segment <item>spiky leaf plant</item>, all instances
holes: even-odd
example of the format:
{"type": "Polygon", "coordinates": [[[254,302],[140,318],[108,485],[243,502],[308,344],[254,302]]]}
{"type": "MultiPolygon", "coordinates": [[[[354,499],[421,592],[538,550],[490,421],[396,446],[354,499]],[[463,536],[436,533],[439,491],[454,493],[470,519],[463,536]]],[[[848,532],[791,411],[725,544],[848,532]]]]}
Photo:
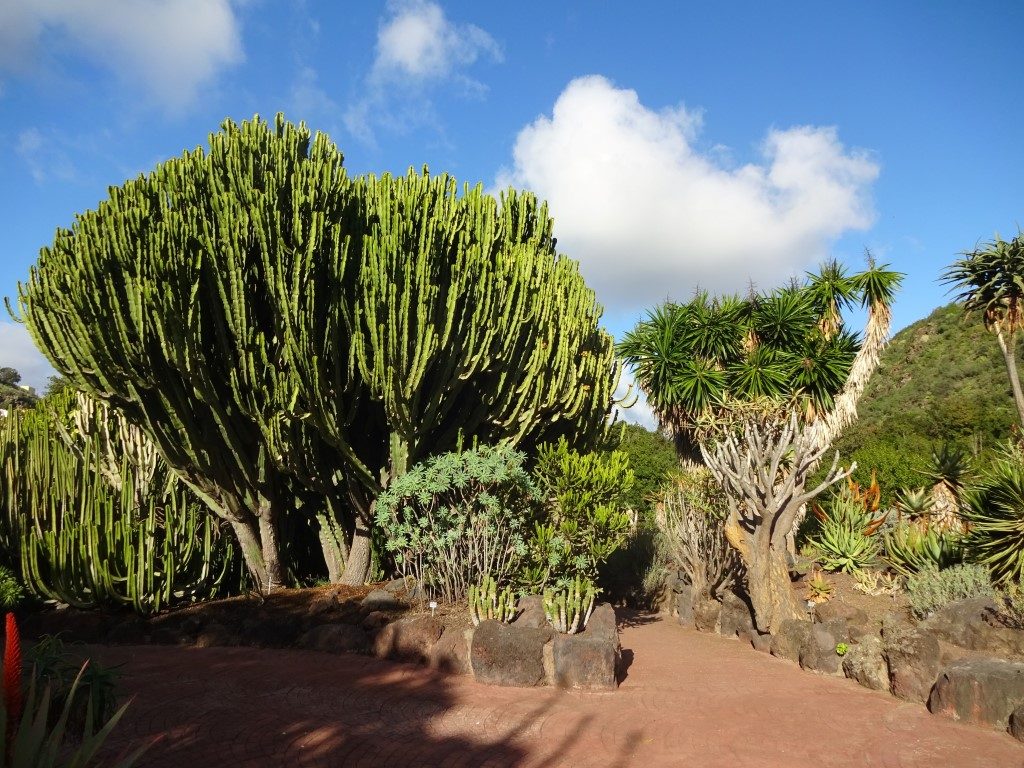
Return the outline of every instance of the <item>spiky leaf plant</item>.
{"type": "Polygon", "coordinates": [[[970,460],[966,450],[944,442],[938,450],[933,448],[926,474],[933,484],[931,490],[932,507],[930,514],[933,525],[941,529],[959,532],[963,532],[963,521],[960,513],[962,504],[961,497],[966,478],[971,470],[970,460]]]}
{"type": "Polygon", "coordinates": [[[1024,575],[1024,454],[1017,448],[1008,448],[1000,458],[993,463],[978,486],[966,491],[964,513],[969,529],[965,544],[969,559],[988,567],[995,582],[1002,584],[1019,583],[1024,575]]]}
{"type": "Polygon", "coordinates": [[[913,521],[930,515],[933,505],[932,495],[928,489],[922,487],[915,489],[904,488],[898,494],[895,505],[895,509],[900,516],[913,521]]]}
{"type": "Polygon", "coordinates": [[[962,562],[963,552],[960,535],[947,530],[938,528],[930,524],[928,518],[921,518],[917,520],[903,520],[883,534],[886,561],[897,572],[904,576],[908,576],[926,569],[943,569],[962,562]]]}
{"type": "Polygon", "coordinates": [[[855,572],[873,564],[881,550],[877,532],[885,519],[885,514],[878,511],[879,490],[875,482],[865,490],[856,483],[850,482],[834,495],[825,509],[815,506],[814,511],[821,527],[817,535],[810,537],[808,542],[814,550],[816,559],[829,571],[855,572]]]}

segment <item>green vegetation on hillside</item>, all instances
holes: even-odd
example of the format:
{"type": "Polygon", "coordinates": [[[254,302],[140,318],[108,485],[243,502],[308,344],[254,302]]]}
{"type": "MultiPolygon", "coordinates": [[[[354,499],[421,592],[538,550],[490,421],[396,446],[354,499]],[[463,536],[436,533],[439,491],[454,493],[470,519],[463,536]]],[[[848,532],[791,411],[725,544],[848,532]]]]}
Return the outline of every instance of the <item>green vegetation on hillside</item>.
{"type": "Polygon", "coordinates": [[[835,445],[847,465],[852,460],[859,464],[854,478],[863,483],[869,482],[872,469],[877,471],[885,505],[891,502],[898,488],[931,485],[924,473],[933,449],[946,442],[962,447],[974,458],[974,470],[989,464],[1000,441],[1010,436],[1015,419],[1014,405],[1003,361],[996,341],[980,322],[964,317],[962,308],[952,303],[897,333],[883,354],[877,374],[870,380],[859,409],[860,417],[835,445]]]}

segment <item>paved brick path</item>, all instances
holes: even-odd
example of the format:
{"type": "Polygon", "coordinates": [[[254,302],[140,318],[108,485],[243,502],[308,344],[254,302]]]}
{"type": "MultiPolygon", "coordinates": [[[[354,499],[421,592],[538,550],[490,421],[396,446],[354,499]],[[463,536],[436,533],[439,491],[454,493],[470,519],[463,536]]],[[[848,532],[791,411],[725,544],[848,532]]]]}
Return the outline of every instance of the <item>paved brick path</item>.
{"type": "Polygon", "coordinates": [[[121,687],[135,699],[117,733],[116,746],[157,740],[141,764],[155,768],[259,768],[275,766],[458,766],[603,767],[642,766],[826,768],[838,767],[1023,768],[1024,748],[1007,735],[957,724],[844,680],[819,677],[725,639],[684,630],[673,623],[639,618],[622,628],[622,647],[635,658],[618,692],[587,694],[542,689],[512,689],[481,686],[466,678],[438,676],[420,668],[354,656],[241,648],[107,647],[92,650],[105,663],[125,662],[121,687]]]}

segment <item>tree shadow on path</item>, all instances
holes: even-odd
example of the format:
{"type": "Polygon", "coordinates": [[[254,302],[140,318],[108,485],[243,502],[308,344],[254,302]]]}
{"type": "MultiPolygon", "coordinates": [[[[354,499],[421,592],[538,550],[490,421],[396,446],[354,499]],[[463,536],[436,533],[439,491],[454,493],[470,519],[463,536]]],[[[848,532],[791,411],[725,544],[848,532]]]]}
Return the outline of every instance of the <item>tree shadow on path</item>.
{"type": "MultiPolygon", "coordinates": [[[[460,696],[468,682],[407,665],[381,662],[365,657],[301,651],[261,651],[239,648],[92,647],[93,656],[104,663],[126,662],[120,688],[135,699],[108,743],[107,755],[115,755],[144,743],[152,745],[137,765],[150,768],[220,765],[241,766],[514,766],[529,762],[528,745],[540,739],[540,730],[559,693],[552,690],[540,691],[525,704],[507,689],[494,689],[485,705],[479,696],[460,696]]],[[[569,733],[550,755],[563,755],[579,735],[569,733]]]]}

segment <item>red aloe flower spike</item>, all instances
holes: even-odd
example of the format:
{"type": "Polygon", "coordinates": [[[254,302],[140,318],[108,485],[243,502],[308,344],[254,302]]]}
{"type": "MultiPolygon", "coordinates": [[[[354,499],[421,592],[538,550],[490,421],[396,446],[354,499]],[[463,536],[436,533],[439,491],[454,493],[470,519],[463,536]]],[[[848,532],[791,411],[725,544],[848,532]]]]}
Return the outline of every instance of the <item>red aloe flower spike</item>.
{"type": "Polygon", "coordinates": [[[3,692],[8,724],[16,723],[20,717],[22,706],[22,658],[19,634],[14,614],[9,612],[6,614],[5,643],[3,658],[3,692]]]}

